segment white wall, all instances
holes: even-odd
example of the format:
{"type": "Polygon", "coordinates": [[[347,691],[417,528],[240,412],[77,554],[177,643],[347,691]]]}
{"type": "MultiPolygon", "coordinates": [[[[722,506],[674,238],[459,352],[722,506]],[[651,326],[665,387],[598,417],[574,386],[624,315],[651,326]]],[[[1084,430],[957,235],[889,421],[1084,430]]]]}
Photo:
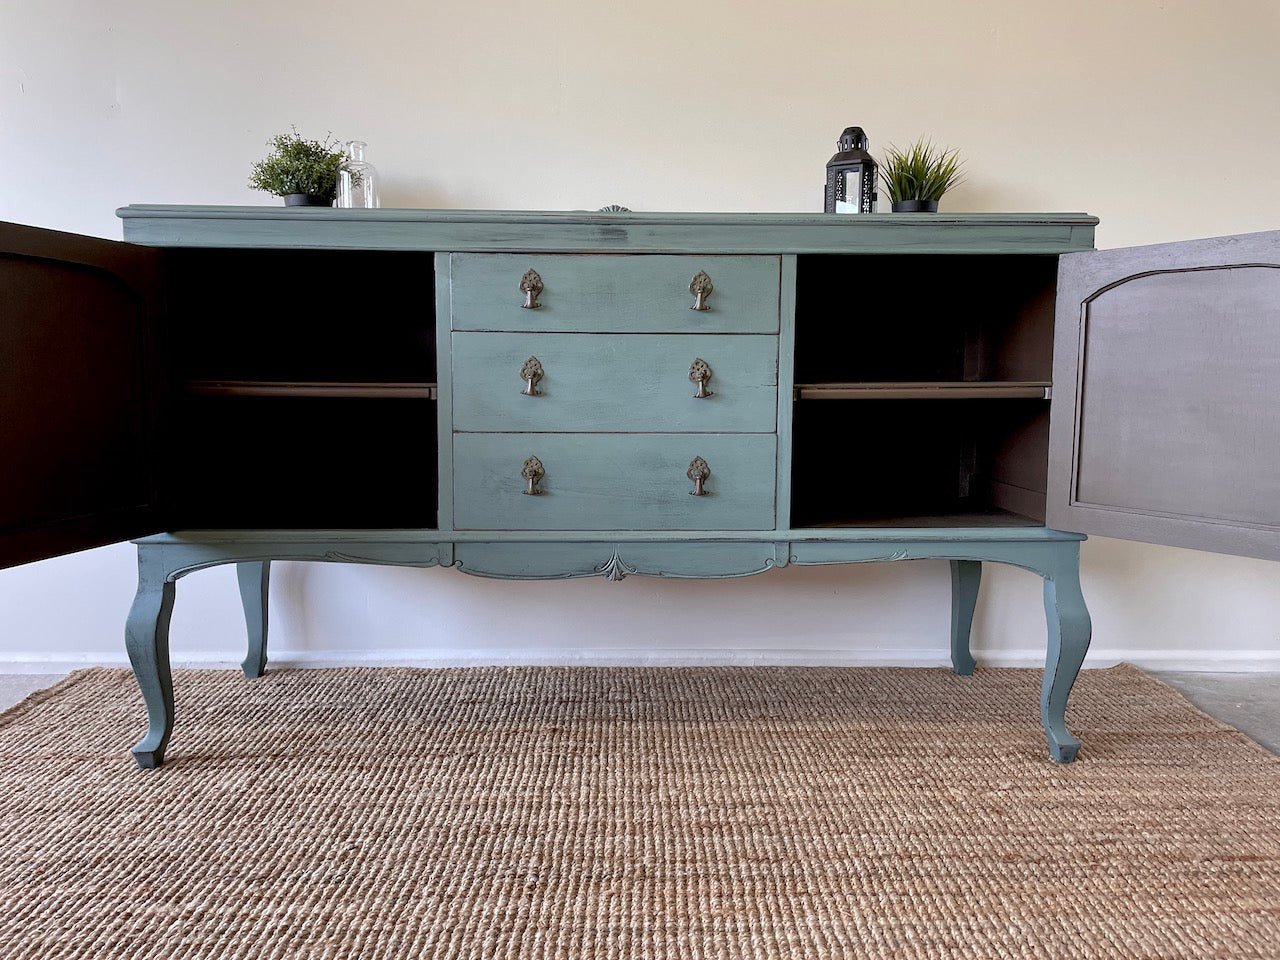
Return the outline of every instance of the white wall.
{"type": "MultiPolygon", "coordinates": [[[[294,124],[306,136],[367,139],[389,206],[589,209],[616,202],[641,210],[818,210],[824,166],[844,125],[864,125],[875,148],[925,135],[964,151],[969,180],[944,202],[944,211],[1087,211],[1100,216],[1099,247],[1280,228],[1280,8],[1271,0],[1076,0],[903,0],[889,9],[827,0],[614,3],[585,0],[428,4],[400,1],[176,4],[159,0],[44,0],[0,5],[0,219],[119,238],[115,208],[126,203],[273,203],[244,185],[269,136],[294,124]]],[[[272,608],[275,661],[531,659],[943,662],[949,609],[947,566],[943,562],[782,571],[738,582],[500,584],[440,571],[278,564],[272,608]]],[[[1154,666],[1280,668],[1280,564],[1094,539],[1084,546],[1084,580],[1095,621],[1094,665],[1125,659],[1154,666]]],[[[122,624],[132,592],[132,549],[124,545],[0,572],[0,660],[47,664],[120,661],[122,624]]],[[[974,645],[991,663],[1034,663],[1044,640],[1038,580],[1020,571],[992,568],[982,588],[974,645]]],[[[224,568],[182,580],[172,634],[178,660],[238,660],[243,640],[233,575],[224,568]]]]}

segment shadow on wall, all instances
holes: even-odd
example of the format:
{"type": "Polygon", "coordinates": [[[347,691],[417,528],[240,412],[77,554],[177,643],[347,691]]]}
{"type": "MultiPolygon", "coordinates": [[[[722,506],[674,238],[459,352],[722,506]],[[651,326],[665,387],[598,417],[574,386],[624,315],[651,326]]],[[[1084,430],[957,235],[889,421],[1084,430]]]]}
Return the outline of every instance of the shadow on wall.
{"type": "Polygon", "coordinates": [[[601,578],[563,581],[495,581],[445,570],[330,564],[277,563],[272,586],[272,649],[278,654],[305,657],[487,662],[631,662],[687,660],[701,662],[868,662],[948,662],[950,567],[943,561],[915,561],[839,567],[787,568],[744,578],[718,581],[658,580],[635,576],[614,584],[601,578]]]}

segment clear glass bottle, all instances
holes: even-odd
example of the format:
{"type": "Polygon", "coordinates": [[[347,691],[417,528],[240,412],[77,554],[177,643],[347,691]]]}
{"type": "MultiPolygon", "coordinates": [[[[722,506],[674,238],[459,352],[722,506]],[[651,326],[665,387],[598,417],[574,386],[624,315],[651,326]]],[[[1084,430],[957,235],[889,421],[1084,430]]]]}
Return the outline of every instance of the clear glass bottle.
{"type": "Polygon", "coordinates": [[[377,173],[373,165],[364,159],[364,151],[367,145],[365,141],[354,140],[346,142],[347,159],[339,173],[335,201],[335,206],[349,208],[376,208],[380,206],[377,173]]]}

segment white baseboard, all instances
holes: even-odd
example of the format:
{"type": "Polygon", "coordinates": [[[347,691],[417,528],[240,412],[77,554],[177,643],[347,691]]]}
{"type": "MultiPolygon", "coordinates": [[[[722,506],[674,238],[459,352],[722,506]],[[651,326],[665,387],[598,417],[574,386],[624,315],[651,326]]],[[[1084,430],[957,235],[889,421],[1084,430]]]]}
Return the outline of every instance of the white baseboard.
{"type": "MultiPolygon", "coordinates": [[[[510,649],[438,649],[425,652],[397,650],[303,651],[285,650],[269,655],[270,668],[328,668],[346,666],[456,667],[495,665],[712,666],[949,666],[948,651],[932,647],[875,650],[775,649],[692,651],[677,649],[627,649],[609,648],[545,651],[510,649]]],[[[1200,653],[1172,650],[1110,648],[1091,651],[1084,668],[1104,668],[1124,661],[1144,669],[1215,673],[1280,673],[1280,651],[1222,650],[1200,653]]],[[[63,658],[0,660],[0,674],[55,674],[87,667],[128,667],[126,656],[110,658],[63,658]]],[[[998,667],[1043,667],[1044,650],[1027,650],[973,651],[980,665],[998,667]]],[[[175,667],[213,669],[238,668],[239,662],[215,655],[175,658],[175,667]]]]}

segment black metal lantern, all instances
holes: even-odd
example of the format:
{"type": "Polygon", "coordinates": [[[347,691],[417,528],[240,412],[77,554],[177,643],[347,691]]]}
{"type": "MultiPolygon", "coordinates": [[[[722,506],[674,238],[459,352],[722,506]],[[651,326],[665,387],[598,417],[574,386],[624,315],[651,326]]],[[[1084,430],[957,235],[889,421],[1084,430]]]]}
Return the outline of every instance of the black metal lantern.
{"type": "Polygon", "coordinates": [[[838,139],[838,151],[827,164],[824,213],[874,213],[876,199],[877,165],[867,150],[868,140],[861,127],[847,127],[838,139]]]}

